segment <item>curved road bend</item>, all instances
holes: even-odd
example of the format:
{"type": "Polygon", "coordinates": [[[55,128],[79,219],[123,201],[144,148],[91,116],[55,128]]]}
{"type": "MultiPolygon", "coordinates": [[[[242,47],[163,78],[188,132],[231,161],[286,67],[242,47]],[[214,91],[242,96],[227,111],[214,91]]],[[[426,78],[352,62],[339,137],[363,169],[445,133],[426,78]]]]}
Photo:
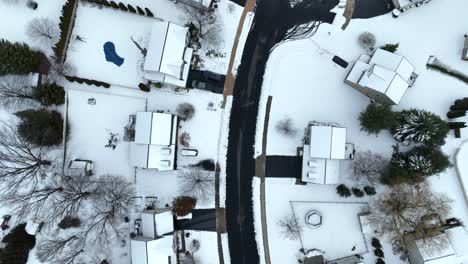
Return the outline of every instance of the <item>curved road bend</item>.
{"type": "Polygon", "coordinates": [[[228,150],[227,159],[227,182],[226,217],[231,263],[236,264],[254,264],[259,263],[259,258],[253,225],[252,190],[252,180],[255,173],[254,144],[259,101],[265,68],[271,48],[283,39],[286,32],[292,25],[304,23],[313,20],[318,20],[331,23],[335,14],[328,11],[338,4],[338,0],[309,0],[310,4],[299,9],[290,7],[289,0],[258,0],[254,21],[246,42],[237,78],[235,82],[233,104],[231,112],[228,150]]]}

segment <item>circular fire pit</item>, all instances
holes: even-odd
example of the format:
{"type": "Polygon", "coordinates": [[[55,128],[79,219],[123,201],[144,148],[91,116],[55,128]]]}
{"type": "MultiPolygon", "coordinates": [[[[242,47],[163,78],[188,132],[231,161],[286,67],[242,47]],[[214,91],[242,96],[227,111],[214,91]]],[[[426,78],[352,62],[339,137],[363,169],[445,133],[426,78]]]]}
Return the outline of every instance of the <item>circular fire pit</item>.
{"type": "Polygon", "coordinates": [[[305,222],[309,227],[313,228],[317,228],[321,226],[322,222],[322,216],[319,211],[315,210],[311,210],[313,211],[309,211],[305,216],[305,222]]]}

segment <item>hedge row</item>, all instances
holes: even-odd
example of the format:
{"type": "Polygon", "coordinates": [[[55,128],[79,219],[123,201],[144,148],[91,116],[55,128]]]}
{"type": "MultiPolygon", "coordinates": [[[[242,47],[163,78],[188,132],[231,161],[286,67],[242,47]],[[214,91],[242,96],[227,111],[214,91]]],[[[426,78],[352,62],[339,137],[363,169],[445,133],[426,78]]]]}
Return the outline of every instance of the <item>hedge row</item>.
{"type": "Polygon", "coordinates": [[[110,84],[105,82],[98,81],[84,78],[80,78],[75,76],[67,76],[65,77],[68,81],[72,82],[76,82],[80,84],[84,83],[88,85],[94,85],[98,87],[110,88],[110,84]]]}
{"type": "Polygon", "coordinates": [[[60,28],[60,37],[58,41],[53,48],[52,48],[55,55],[59,60],[62,59],[62,54],[64,54],[64,50],[66,45],[67,37],[68,32],[72,30],[73,26],[74,19],[72,18],[73,14],[73,9],[75,5],[77,0],[67,0],[67,1],[62,8],[62,14],[60,17],[59,30],[60,28]]]}
{"type": "Polygon", "coordinates": [[[154,16],[150,9],[146,8],[143,9],[137,5],[136,8],[129,4],[125,4],[121,2],[118,3],[114,1],[102,0],[85,0],[86,2],[95,4],[103,6],[110,7],[115,9],[119,9],[123,11],[127,11],[132,13],[146,16],[150,17],[154,17],[154,16]]]}

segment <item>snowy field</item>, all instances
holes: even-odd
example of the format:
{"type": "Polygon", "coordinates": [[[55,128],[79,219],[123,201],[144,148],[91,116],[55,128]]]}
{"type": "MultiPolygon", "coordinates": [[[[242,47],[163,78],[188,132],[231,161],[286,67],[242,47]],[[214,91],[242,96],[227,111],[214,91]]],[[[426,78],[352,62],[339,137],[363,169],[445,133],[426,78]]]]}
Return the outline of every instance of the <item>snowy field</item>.
{"type": "MultiPolygon", "coordinates": [[[[369,99],[343,82],[355,61],[364,50],[359,47],[357,40],[359,34],[365,31],[373,32],[377,39],[377,47],[389,43],[399,43],[400,47],[396,53],[404,56],[414,65],[419,76],[414,85],[408,90],[395,110],[419,108],[431,111],[445,119],[445,115],[454,100],[468,96],[467,84],[435,71],[427,70],[425,64],[430,55],[434,55],[446,64],[468,74],[468,64],[460,59],[463,43],[463,35],[468,27],[465,11],[468,7],[468,1],[456,0],[448,4],[438,0],[404,13],[397,19],[392,18],[389,14],[367,20],[352,20],[345,32],[323,23],[315,35],[309,39],[284,43],[274,50],[268,62],[264,82],[256,145],[256,156],[261,152],[261,134],[263,130],[264,107],[268,96],[273,96],[268,132],[267,147],[267,155],[296,155],[296,148],[302,145],[303,132],[309,121],[336,122],[347,128],[347,141],[355,144],[358,152],[369,150],[389,156],[395,142],[389,133],[385,131],[376,136],[361,131],[357,118],[369,103],[369,99]],[[284,137],[275,130],[276,123],[286,117],[291,117],[298,132],[294,137],[284,137]],[[333,55],[338,55],[351,65],[344,69],[332,62],[333,55]],[[443,24],[439,19],[435,17],[443,17],[443,24]]],[[[275,223],[284,214],[285,206],[304,190],[323,188],[329,188],[325,195],[335,194],[335,186],[294,186],[292,181],[287,184],[282,179],[267,179],[267,197],[268,231],[272,263],[290,263],[293,255],[285,256],[284,252],[298,250],[276,234],[275,223]],[[278,250],[281,248],[290,248],[290,250],[278,250]],[[278,197],[277,193],[286,194],[278,197]]],[[[454,166],[442,174],[428,178],[434,190],[448,195],[453,201],[449,217],[457,217],[468,223],[468,209],[456,171],[454,166]]],[[[468,137],[468,130],[462,129],[462,139],[455,139],[452,130],[442,150],[454,160],[455,151],[468,137]]],[[[301,200],[309,201],[314,199],[314,191],[310,190],[301,200]]],[[[373,257],[366,257],[365,263],[373,263],[373,257]]],[[[391,263],[400,263],[396,257],[391,263]]],[[[467,117],[459,121],[468,121],[467,117]]],[[[342,175],[349,179],[351,175],[342,175]]],[[[319,240],[327,239],[321,236],[319,240]]],[[[390,250],[386,255],[392,255],[390,250]]]]}
{"type": "Polygon", "coordinates": [[[219,260],[217,246],[218,248],[217,241],[217,236],[216,232],[197,231],[189,230],[184,233],[190,233],[189,237],[185,239],[187,250],[191,251],[190,246],[193,240],[197,240],[200,242],[200,246],[199,250],[195,251],[193,254],[195,263],[204,264],[218,264],[219,260]]]}

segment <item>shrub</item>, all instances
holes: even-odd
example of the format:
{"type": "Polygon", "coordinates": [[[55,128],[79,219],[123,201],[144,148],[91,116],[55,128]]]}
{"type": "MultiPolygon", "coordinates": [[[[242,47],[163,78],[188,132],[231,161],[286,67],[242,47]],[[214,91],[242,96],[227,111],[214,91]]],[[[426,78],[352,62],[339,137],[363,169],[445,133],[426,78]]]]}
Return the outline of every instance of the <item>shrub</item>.
{"type": "Polygon", "coordinates": [[[364,196],[364,193],[361,189],[357,188],[352,188],[352,192],[355,196],[360,198],[364,196]]]}
{"type": "Polygon", "coordinates": [[[376,38],[372,33],[368,32],[364,32],[359,35],[358,40],[360,46],[365,49],[373,49],[375,46],[376,42],[376,38]]]}
{"type": "Polygon", "coordinates": [[[58,223],[58,227],[62,229],[66,229],[75,227],[79,227],[81,225],[81,221],[79,218],[70,216],[66,216],[58,223]]]}
{"type": "Polygon", "coordinates": [[[6,244],[0,251],[0,263],[17,264],[22,264],[27,263],[28,259],[29,251],[36,245],[35,236],[29,235],[25,230],[26,224],[19,224],[10,231],[1,241],[6,244]]]}
{"type": "Polygon", "coordinates": [[[0,76],[10,74],[26,74],[37,70],[40,62],[40,57],[41,53],[36,51],[31,50],[27,44],[21,43],[12,43],[4,39],[0,39],[0,76]]]}
{"type": "Polygon", "coordinates": [[[391,44],[390,42],[389,44],[385,44],[385,45],[381,47],[382,49],[388,51],[392,53],[394,53],[398,50],[399,46],[399,43],[391,44]]]}
{"type": "Polygon", "coordinates": [[[376,264],[385,264],[385,261],[381,258],[379,258],[376,260],[376,264]]]}
{"type": "Polygon", "coordinates": [[[392,156],[391,163],[394,165],[407,170],[418,175],[429,176],[440,173],[446,170],[450,165],[449,157],[442,152],[440,148],[422,145],[414,147],[405,153],[400,153],[398,147],[395,148],[392,156]]]}
{"type": "Polygon", "coordinates": [[[181,103],[177,106],[176,111],[177,115],[183,119],[186,120],[188,120],[192,118],[195,112],[195,109],[193,105],[189,103],[181,103]]]}
{"type": "Polygon", "coordinates": [[[361,126],[361,130],[365,131],[369,134],[378,134],[381,130],[385,129],[389,129],[393,127],[396,123],[396,115],[392,110],[390,106],[382,105],[374,103],[370,103],[367,107],[365,111],[361,112],[358,119],[359,119],[361,126]]]}
{"type": "Polygon", "coordinates": [[[215,171],[216,166],[214,160],[210,159],[204,159],[206,160],[202,160],[193,166],[201,168],[204,170],[209,171],[215,171]]]}
{"type": "Polygon", "coordinates": [[[455,100],[454,104],[450,107],[450,110],[468,110],[468,98],[462,98],[464,99],[459,99],[455,100]]]}
{"type": "Polygon", "coordinates": [[[110,1],[110,4],[112,8],[117,9],[119,8],[119,6],[116,2],[112,1],[110,1]]]}
{"type": "Polygon", "coordinates": [[[382,246],[379,240],[380,239],[376,239],[378,238],[373,237],[371,243],[372,246],[377,249],[378,247],[379,249],[382,248],[382,246]]]}
{"type": "Polygon", "coordinates": [[[46,83],[48,84],[43,84],[38,86],[34,88],[33,92],[33,96],[43,105],[45,106],[56,105],[60,105],[64,104],[65,100],[65,91],[63,87],[55,83],[46,83]]]}
{"type": "Polygon", "coordinates": [[[140,90],[144,91],[145,92],[150,92],[150,88],[148,87],[149,86],[143,83],[140,83],[138,86],[140,90]]]}
{"type": "Polygon", "coordinates": [[[374,251],[375,256],[376,256],[380,258],[384,258],[384,253],[381,248],[376,248],[374,251]]]}
{"type": "Polygon", "coordinates": [[[106,0],[102,0],[102,5],[106,6],[107,7],[111,7],[111,4],[106,0]]]}
{"type": "Polygon", "coordinates": [[[191,138],[190,133],[186,132],[183,132],[179,137],[180,144],[185,147],[189,147],[190,146],[190,142],[191,138]]]}
{"type": "Polygon", "coordinates": [[[55,111],[51,111],[44,109],[39,110],[28,110],[17,112],[14,114],[20,118],[17,130],[21,137],[22,137],[29,142],[41,146],[49,146],[61,144],[63,137],[63,120],[60,113],[55,111]]]}
{"type": "Polygon", "coordinates": [[[462,128],[467,127],[466,124],[466,122],[448,122],[449,128],[451,129],[462,128]]]}
{"type": "Polygon", "coordinates": [[[82,78],[81,78],[74,76],[65,76],[66,79],[71,82],[76,82],[80,84],[85,83],[88,85],[94,85],[100,87],[109,88],[110,86],[110,84],[109,83],[93,80],[82,78]]]}
{"type": "Polygon", "coordinates": [[[363,189],[366,194],[370,196],[372,196],[376,194],[376,191],[374,187],[370,186],[365,186],[363,189]]]}
{"type": "Polygon", "coordinates": [[[149,17],[154,17],[154,16],[150,9],[146,8],[145,7],[146,15],[149,17]]]}
{"type": "Polygon", "coordinates": [[[138,6],[136,7],[137,9],[138,14],[143,15],[145,15],[145,11],[140,7],[138,6]]]}
{"type": "Polygon", "coordinates": [[[52,49],[56,57],[59,61],[62,57],[62,53],[63,55],[66,44],[67,33],[72,30],[73,24],[72,25],[73,15],[73,8],[77,0],[67,0],[67,1],[62,8],[62,13],[60,17],[59,30],[60,28],[60,36],[59,40],[52,49]]]}
{"type": "Polygon", "coordinates": [[[128,9],[125,5],[125,3],[124,5],[121,1],[118,5],[120,7],[118,8],[124,11],[128,11],[128,9]]]}
{"type": "Polygon", "coordinates": [[[447,113],[447,117],[451,119],[461,117],[466,115],[466,110],[452,110],[447,113]]]}
{"type": "Polygon", "coordinates": [[[132,5],[128,4],[127,7],[129,12],[136,13],[136,10],[132,5]]]}
{"type": "Polygon", "coordinates": [[[196,203],[196,199],[186,196],[180,196],[176,198],[175,199],[172,204],[172,209],[173,213],[177,216],[185,216],[192,212],[192,211],[195,207],[196,203]]]}
{"type": "Polygon", "coordinates": [[[342,197],[347,197],[351,196],[351,192],[349,188],[345,185],[343,184],[339,184],[341,185],[338,185],[336,189],[337,189],[337,193],[342,197]]]}
{"type": "Polygon", "coordinates": [[[297,133],[297,129],[294,126],[292,118],[286,117],[283,119],[278,121],[275,127],[278,133],[279,133],[286,136],[293,136],[297,133]]]}

